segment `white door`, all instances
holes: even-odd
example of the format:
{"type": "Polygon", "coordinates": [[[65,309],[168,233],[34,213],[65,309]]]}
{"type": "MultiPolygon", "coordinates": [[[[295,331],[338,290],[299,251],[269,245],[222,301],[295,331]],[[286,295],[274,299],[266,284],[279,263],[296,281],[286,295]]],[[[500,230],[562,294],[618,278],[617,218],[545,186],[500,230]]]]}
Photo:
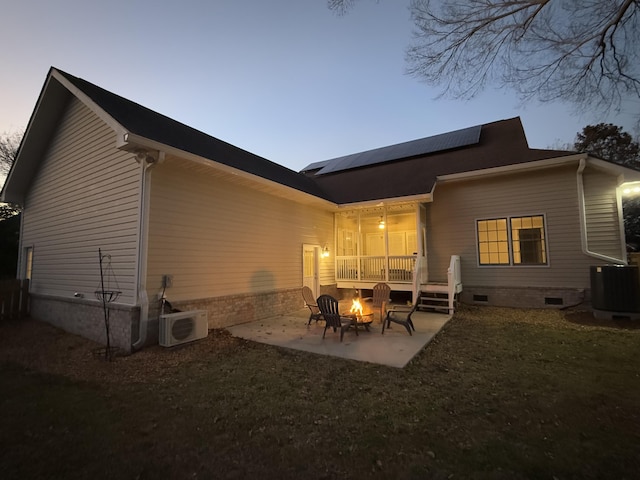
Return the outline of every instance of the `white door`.
{"type": "Polygon", "coordinates": [[[320,247],[315,245],[309,245],[305,244],[303,247],[303,286],[308,286],[313,292],[315,299],[319,294],[319,257],[320,247]]]}

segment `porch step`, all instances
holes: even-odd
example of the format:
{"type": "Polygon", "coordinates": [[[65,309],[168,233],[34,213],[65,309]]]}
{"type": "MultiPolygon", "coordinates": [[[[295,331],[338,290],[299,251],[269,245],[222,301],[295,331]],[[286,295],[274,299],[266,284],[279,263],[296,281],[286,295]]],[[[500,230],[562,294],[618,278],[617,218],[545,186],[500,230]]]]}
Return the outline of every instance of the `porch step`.
{"type": "Polygon", "coordinates": [[[430,284],[423,286],[419,298],[418,310],[444,313],[449,313],[449,303],[448,288],[446,284],[430,284]]]}
{"type": "Polygon", "coordinates": [[[448,292],[448,285],[445,283],[429,283],[431,284],[423,285],[422,290],[423,293],[442,293],[447,294],[448,292]]]}

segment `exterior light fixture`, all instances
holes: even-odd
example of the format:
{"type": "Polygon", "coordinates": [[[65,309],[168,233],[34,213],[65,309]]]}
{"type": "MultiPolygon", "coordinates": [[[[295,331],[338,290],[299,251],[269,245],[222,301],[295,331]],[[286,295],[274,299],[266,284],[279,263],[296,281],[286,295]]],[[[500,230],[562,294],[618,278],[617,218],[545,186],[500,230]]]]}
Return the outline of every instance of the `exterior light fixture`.
{"type": "Polygon", "coordinates": [[[383,218],[381,215],[380,220],[378,225],[379,229],[384,229],[385,227],[385,223],[383,218]]]}
{"type": "Polygon", "coordinates": [[[625,195],[638,195],[640,192],[640,182],[631,182],[626,185],[622,190],[622,194],[625,195]]]}
{"type": "Polygon", "coordinates": [[[323,258],[325,258],[329,257],[329,250],[327,245],[326,244],[322,250],[322,254],[321,254],[323,258]]]}

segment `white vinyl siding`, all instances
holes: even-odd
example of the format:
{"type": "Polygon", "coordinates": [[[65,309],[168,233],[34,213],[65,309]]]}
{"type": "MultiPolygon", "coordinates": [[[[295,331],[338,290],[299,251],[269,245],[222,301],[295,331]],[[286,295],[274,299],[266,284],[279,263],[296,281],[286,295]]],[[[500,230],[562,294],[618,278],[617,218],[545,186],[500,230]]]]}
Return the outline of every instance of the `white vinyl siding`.
{"type": "Polygon", "coordinates": [[[618,259],[621,255],[621,234],[619,226],[619,216],[616,192],[617,180],[612,176],[606,176],[593,169],[586,169],[583,175],[585,206],[585,219],[587,227],[587,239],[588,249],[593,252],[618,259]]]}
{"type": "MultiPolygon", "coordinates": [[[[438,185],[435,191],[433,203],[427,206],[427,238],[429,281],[446,281],[446,274],[451,255],[460,255],[463,282],[468,285],[499,286],[589,288],[589,266],[601,262],[582,253],[579,209],[577,187],[577,166],[545,169],[524,174],[514,174],[438,185]],[[486,218],[505,218],[529,215],[544,215],[546,223],[547,255],[548,266],[533,268],[527,265],[501,266],[478,266],[478,249],[476,241],[476,220],[486,218]]],[[[594,175],[606,176],[602,172],[594,175]]]]}
{"type": "Polygon", "coordinates": [[[100,284],[100,275],[98,249],[111,256],[112,265],[119,288],[124,292],[117,303],[134,304],[139,200],[139,167],[132,155],[115,149],[115,134],[89,109],[73,97],[60,122],[26,197],[23,224],[22,245],[33,247],[33,263],[31,292],[71,298],[77,291],[89,299],[95,298],[94,292],[100,284]]]}
{"type": "Polygon", "coordinates": [[[302,287],[302,244],[329,246],[330,257],[320,259],[320,284],[334,283],[333,270],[335,251],[333,244],[333,213],[311,207],[260,191],[257,186],[238,177],[174,158],[169,159],[152,169],[150,190],[151,200],[149,234],[147,286],[150,298],[161,289],[162,274],[173,275],[173,286],[165,292],[169,301],[208,298],[229,295],[264,292],[302,287]]]}

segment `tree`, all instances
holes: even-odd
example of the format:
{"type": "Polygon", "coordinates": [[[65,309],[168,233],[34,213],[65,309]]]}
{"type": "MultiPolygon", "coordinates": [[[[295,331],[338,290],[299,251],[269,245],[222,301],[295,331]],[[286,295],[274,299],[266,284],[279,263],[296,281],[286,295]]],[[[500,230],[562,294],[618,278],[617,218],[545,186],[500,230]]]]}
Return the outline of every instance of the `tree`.
{"type": "MultiPolygon", "coordinates": [[[[0,278],[14,278],[16,273],[19,243],[20,221],[19,206],[8,203],[0,203],[0,278]]],[[[8,134],[6,133],[0,137],[0,183],[4,181],[4,178],[9,171],[15,160],[19,145],[22,138],[22,133],[18,133],[8,134]]]]}
{"type": "MultiPolygon", "coordinates": [[[[430,84],[444,86],[443,93],[458,98],[471,98],[492,82],[512,88],[524,100],[538,99],[543,102],[561,100],[574,104],[577,110],[597,108],[602,114],[619,109],[624,101],[630,97],[640,100],[640,1],[634,0],[412,0],[410,8],[414,26],[414,42],[407,50],[408,72],[430,84]]],[[[328,7],[339,13],[347,11],[357,0],[328,0],[328,7]]]]}
{"type": "Polygon", "coordinates": [[[5,132],[0,138],[0,175],[5,176],[7,175],[16,157],[17,153],[23,134],[19,132],[15,132],[11,134],[5,132]]]}
{"type": "Polygon", "coordinates": [[[0,279],[7,278],[15,278],[17,270],[17,264],[19,248],[20,215],[13,214],[12,216],[4,218],[0,218],[0,279]]]}
{"type": "Polygon", "coordinates": [[[574,145],[574,150],[581,152],[585,152],[601,158],[633,168],[640,169],[640,145],[632,139],[631,135],[623,131],[621,127],[610,124],[601,123],[596,125],[589,125],[583,128],[583,131],[578,133],[574,145]]]}
{"type": "MultiPolygon", "coordinates": [[[[582,132],[577,133],[574,149],[579,152],[589,153],[605,160],[611,161],[631,168],[640,169],[640,144],[632,140],[631,136],[620,127],[610,124],[601,123],[596,125],[589,125],[583,128],[582,132]]],[[[623,202],[623,212],[627,244],[635,249],[640,248],[640,197],[624,197],[623,202]]]]}
{"type": "MultiPolygon", "coordinates": [[[[3,184],[9,171],[15,160],[19,146],[23,136],[23,134],[19,132],[15,132],[11,134],[5,133],[0,137],[0,181],[3,184]]],[[[0,203],[0,220],[8,218],[19,213],[20,209],[18,205],[7,203],[0,203]]]]}

